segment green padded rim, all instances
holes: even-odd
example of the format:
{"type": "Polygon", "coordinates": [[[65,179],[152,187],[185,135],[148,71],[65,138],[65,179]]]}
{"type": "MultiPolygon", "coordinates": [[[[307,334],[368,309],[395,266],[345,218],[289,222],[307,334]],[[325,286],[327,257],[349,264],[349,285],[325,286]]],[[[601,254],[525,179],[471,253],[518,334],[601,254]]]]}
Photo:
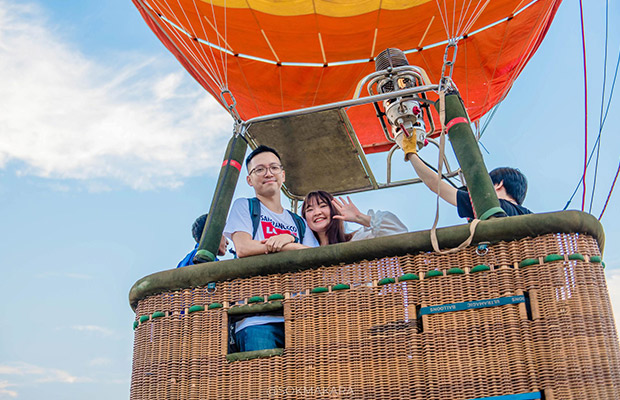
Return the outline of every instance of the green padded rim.
{"type": "Polygon", "coordinates": [[[277,300],[283,300],[285,297],[281,294],[273,294],[269,296],[268,297],[268,301],[277,300]]]}
{"type": "Polygon", "coordinates": [[[455,267],[448,269],[447,274],[450,275],[465,274],[465,272],[463,269],[455,267]]]}
{"type": "Polygon", "coordinates": [[[311,293],[322,293],[327,292],[330,290],[326,287],[316,287],[311,290],[311,293]]]}
{"type": "Polygon", "coordinates": [[[519,263],[519,267],[521,268],[525,267],[539,264],[539,260],[534,258],[528,258],[523,260],[519,263]]]}
{"type": "Polygon", "coordinates": [[[430,270],[425,273],[425,278],[431,278],[436,277],[443,276],[443,272],[436,270],[430,270]]]}
{"type": "MultiPolygon", "coordinates": [[[[301,270],[342,263],[352,263],[367,260],[433,251],[429,230],[425,230],[360,241],[356,241],[295,251],[283,252],[194,265],[190,268],[178,268],[154,273],[142,278],[135,283],[129,293],[129,302],[134,311],[140,300],[149,296],[164,292],[205,286],[210,282],[220,282],[233,279],[264,275],[295,272],[301,270]]],[[[492,244],[502,241],[510,241],[547,234],[568,233],[578,233],[592,236],[597,240],[600,250],[604,250],[604,234],[602,226],[595,216],[579,211],[564,211],[560,212],[533,214],[502,218],[493,218],[479,223],[473,239],[475,243],[487,241],[492,244]]],[[[469,223],[437,229],[437,237],[441,248],[452,248],[457,246],[470,236],[469,223]]]]}
{"type": "Polygon", "coordinates": [[[591,256],[589,259],[590,262],[593,263],[601,263],[602,261],[602,260],[601,256],[591,256]]]}
{"type": "Polygon", "coordinates": [[[202,305],[193,305],[195,306],[191,306],[188,310],[188,314],[190,314],[194,312],[203,311],[205,310],[205,307],[202,305]]]}
{"type": "Polygon", "coordinates": [[[405,274],[399,277],[398,280],[399,282],[406,281],[415,280],[419,280],[419,276],[413,273],[407,273],[409,274],[405,274]]]}
{"type": "Polygon", "coordinates": [[[338,285],[334,285],[332,288],[333,291],[337,291],[341,290],[350,289],[350,285],[346,284],[336,284],[338,285]]]}
{"type": "Polygon", "coordinates": [[[165,313],[160,311],[156,312],[155,312],[151,315],[151,319],[152,319],[158,318],[165,317],[165,313]]]}
{"type": "Polygon", "coordinates": [[[144,316],[140,316],[139,321],[141,323],[145,322],[149,320],[149,316],[147,315],[142,315],[144,316]]]}
{"type": "Polygon", "coordinates": [[[253,296],[248,299],[248,303],[260,303],[264,302],[264,297],[262,296],[253,296]]]}
{"type": "Polygon", "coordinates": [[[581,254],[579,253],[575,253],[568,256],[569,261],[570,260],[576,260],[585,261],[585,257],[581,254]]]}
{"type": "Polygon", "coordinates": [[[564,256],[557,254],[550,254],[543,258],[545,263],[547,262],[562,261],[564,260],[564,256]]]}
{"type": "Polygon", "coordinates": [[[387,284],[395,283],[395,279],[393,278],[386,277],[378,281],[378,283],[377,283],[379,286],[387,284]]]}
{"type": "Polygon", "coordinates": [[[227,361],[231,362],[248,360],[258,358],[263,358],[277,356],[282,356],[284,349],[280,348],[273,348],[275,349],[258,350],[254,351],[240,352],[227,354],[226,357],[227,361]]]}
{"type": "Polygon", "coordinates": [[[139,321],[137,320],[133,322],[133,328],[134,330],[138,327],[139,323],[139,321]]]}
{"type": "Polygon", "coordinates": [[[268,303],[263,303],[251,305],[243,305],[231,307],[227,311],[229,315],[234,315],[256,313],[266,313],[276,311],[283,309],[283,304],[280,300],[268,303]]]}
{"type": "Polygon", "coordinates": [[[210,309],[208,310],[221,308],[224,306],[220,303],[212,303],[208,305],[208,309],[210,309]]]}
{"type": "Polygon", "coordinates": [[[473,273],[481,272],[485,271],[489,271],[491,269],[490,266],[484,265],[485,264],[480,264],[472,268],[470,272],[473,273]]]}

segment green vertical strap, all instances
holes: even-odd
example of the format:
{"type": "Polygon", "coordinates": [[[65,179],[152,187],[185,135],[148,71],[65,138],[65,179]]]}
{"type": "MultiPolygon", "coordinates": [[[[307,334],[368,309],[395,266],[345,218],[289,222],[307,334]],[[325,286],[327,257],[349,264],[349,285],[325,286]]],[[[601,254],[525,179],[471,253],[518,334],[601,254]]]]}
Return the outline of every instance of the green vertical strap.
{"type": "Polygon", "coordinates": [[[199,245],[199,249],[196,254],[193,261],[195,264],[213,261],[218,251],[227,216],[241,169],[247,147],[247,143],[238,135],[235,134],[229,141],[208,215],[199,245]]]}
{"type": "MultiPolygon", "coordinates": [[[[466,181],[475,214],[479,219],[490,217],[489,212],[493,214],[502,211],[494,187],[487,170],[481,153],[468,120],[468,116],[458,92],[454,91],[445,96],[445,122],[449,139],[466,181]]],[[[439,101],[434,104],[439,111],[440,106],[439,101]]]]}

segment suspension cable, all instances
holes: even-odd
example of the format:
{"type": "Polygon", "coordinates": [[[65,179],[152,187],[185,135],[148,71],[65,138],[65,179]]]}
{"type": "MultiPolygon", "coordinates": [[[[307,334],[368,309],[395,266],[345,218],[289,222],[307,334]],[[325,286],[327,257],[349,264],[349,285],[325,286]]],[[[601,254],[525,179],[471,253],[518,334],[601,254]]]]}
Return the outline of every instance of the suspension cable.
{"type": "MultiPolygon", "coordinates": [[[[605,23],[605,35],[604,52],[603,75],[603,84],[601,96],[601,104],[599,120],[599,136],[602,129],[603,119],[604,102],[605,98],[606,81],[607,59],[608,53],[607,49],[608,45],[608,16],[609,18],[608,10],[609,2],[610,1],[606,0],[605,23]]],[[[594,176],[590,200],[590,204],[588,212],[591,213],[593,205],[595,190],[597,181],[601,141],[599,140],[596,149],[596,158],[594,170],[594,176]]]]}
{"type": "Polygon", "coordinates": [[[585,111],[584,120],[585,133],[584,138],[584,167],[582,177],[583,186],[581,211],[584,211],[585,207],[586,185],[586,174],[588,162],[588,114],[588,104],[587,97],[588,99],[587,78],[586,55],[585,32],[584,28],[583,9],[582,0],[579,1],[580,7],[580,19],[581,23],[582,45],[583,62],[584,80],[584,107],[585,111]]]}
{"type": "Polygon", "coordinates": [[[605,211],[609,201],[619,174],[620,172],[620,162],[612,184],[608,195],[604,206],[598,219],[600,221],[605,211]]]}

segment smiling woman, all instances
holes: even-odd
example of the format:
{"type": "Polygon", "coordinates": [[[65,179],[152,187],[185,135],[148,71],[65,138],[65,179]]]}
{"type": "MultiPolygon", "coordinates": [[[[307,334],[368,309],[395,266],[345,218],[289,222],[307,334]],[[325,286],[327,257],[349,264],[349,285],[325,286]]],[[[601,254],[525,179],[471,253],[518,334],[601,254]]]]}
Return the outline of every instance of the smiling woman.
{"type": "Polygon", "coordinates": [[[368,214],[362,214],[348,196],[346,200],[342,199],[337,199],[327,192],[323,191],[309,192],[305,198],[302,208],[302,215],[315,235],[321,246],[345,242],[398,234],[407,232],[406,226],[391,212],[369,210],[368,214]],[[344,221],[362,225],[362,227],[350,233],[345,233],[344,221]]]}

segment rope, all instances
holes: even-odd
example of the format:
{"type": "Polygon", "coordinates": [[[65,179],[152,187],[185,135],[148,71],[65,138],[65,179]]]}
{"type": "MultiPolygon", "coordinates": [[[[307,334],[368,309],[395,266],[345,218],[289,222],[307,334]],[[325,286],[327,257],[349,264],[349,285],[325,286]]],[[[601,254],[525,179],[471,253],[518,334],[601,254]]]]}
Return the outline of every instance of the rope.
{"type": "MultiPolygon", "coordinates": [[[[603,84],[601,96],[601,104],[599,120],[599,136],[602,129],[603,121],[603,113],[605,96],[606,80],[607,59],[608,53],[607,49],[608,45],[608,8],[609,4],[608,0],[606,0],[605,25],[605,39],[604,52],[603,75],[603,84]]],[[[596,185],[597,181],[599,161],[600,147],[600,139],[596,147],[596,158],[594,172],[594,177],[590,200],[590,204],[588,212],[591,213],[592,209],[596,185]]]]}
{"type": "Polygon", "coordinates": [[[584,163],[583,176],[582,174],[583,181],[582,202],[581,211],[584,211],[585,206],[586,186],[586,174],[588,163],[587,159],[588,157],[588,103],[587,98],[588,100],[587,79],[586,52],[585,35],[583,13],[583,9],[582,0],[579,1],[580,7],[580,15],[582,39],[583,70],[584,74],[584,108],[585,112],[584,121],[585,130],[584,141],[584,163]]]}
{"type": "MultiPolygon", "coordinates": [[[[606,121],[614,91],[617,78],[618,72],[620,65],[620,52],[619,50],[618,58],[615,70],[614,79],[613,79],[610,91],[610,95],[608,99],[606,110],[600,127],[595,145],[588,159],[588,166],[593,156],[595,148],[600,139],[604,125],[606,121]]],[[[578,190],[583,180],[583,175],[579,181],[574,190],[571,196],[562,210],[566,210],[572,201],[578,190]]]]}
{"type": "Polygon", "coordinates": [[[620,162],[614,179],[608,195],[604,206],[598,219],[600,221],[605,211],[609,201],[615,185],[619,174],[620,172],[620,162]]]}
{"type": "Polygon", "coordinates": [[[430,235],[431,243],[435,252],[439,254],[450,254],[461,250],[469,246],[473,240],[476,228],[480,220],[475,218],[469,225],[470,234],[469,236],[465,241],[455,248],[444,250],[440,250],[437,235],[437,228],[439,217],[439,204],[442,173],[445,150],[445,136],[446,132],[445,117],[445,96],[446,92],[442,90],[439,93],[439,112],[441,127],[439,153],[439,158],[437,170],[438,177],[436,203],[436,213],[433,225],[430,231],[430,235]]]}

